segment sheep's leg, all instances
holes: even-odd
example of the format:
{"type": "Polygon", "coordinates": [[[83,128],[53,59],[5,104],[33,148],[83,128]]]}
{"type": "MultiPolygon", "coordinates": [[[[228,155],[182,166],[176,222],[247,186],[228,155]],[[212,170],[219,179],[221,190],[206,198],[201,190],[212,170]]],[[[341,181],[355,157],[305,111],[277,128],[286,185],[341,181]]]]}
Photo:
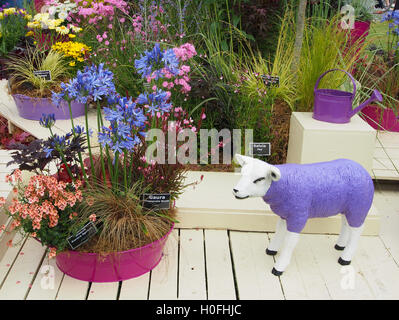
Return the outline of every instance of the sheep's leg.
{"type": "Polygon", "coordinates": [[[266,250],[266,254],[274,256],[275,255],[276,255],[282,244],[284,240],[284,236],[285,236],[287,230],[286,221],[283,219],[279,217],[277,222],[276,229],[275,233],[270,242],[267,249],[266,250]]]}
{"type": "Polygon", "coordinates": [[[348,265],[350,264],[355,251],[357,247],[358,242],[363,229],[363,224],[362,226],[357,228],[351,227],[349,225],[349,240],[341,256],[338,261],[340,265],[348,265]]]}
{"type": "Polygon", "coordinates": [[[344,250],[348,242],[349,238],[350,231],[348,223],[345,215],[343,214],[342,213],[341,220],[341,229],[340,234],[335,246],[335,249],[340,251],[344,250]]]}
{"type": "Polygon", "coordinates": [[[293,251],[295,247],[298,242],[300,234],[294,232],[286,231],[286,234],[284,238],[284,245],[278,258],[272,270],[272,273],[277,276],[280,276],[284,271],[288,265],[290,261],[293,251]]]}

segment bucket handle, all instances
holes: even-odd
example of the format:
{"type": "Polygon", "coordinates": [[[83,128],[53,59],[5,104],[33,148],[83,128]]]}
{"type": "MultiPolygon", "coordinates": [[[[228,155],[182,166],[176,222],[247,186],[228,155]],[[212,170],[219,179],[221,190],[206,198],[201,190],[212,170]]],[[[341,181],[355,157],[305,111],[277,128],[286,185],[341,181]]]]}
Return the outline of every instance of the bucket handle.
{"type": "Polygon", "coordinates": [[[334,71],[341,71],[347,74],[352,81],[354,90],[353,91],[352,96],[352,100],[354,99],[356,92],[356,84],[355,80],[351,74],[344,70],[340,69],[332,69],[323,73],[318,79],[315,85],[314,89],[315,93],[317,89],[322,78],[328,73],[334,71]]]}

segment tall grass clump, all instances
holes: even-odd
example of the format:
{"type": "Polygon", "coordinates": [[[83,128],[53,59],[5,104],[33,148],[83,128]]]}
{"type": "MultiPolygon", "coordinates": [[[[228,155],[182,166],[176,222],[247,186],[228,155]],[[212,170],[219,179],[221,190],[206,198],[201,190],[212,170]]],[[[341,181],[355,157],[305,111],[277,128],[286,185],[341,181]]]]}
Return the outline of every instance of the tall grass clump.
{"type": "MultiPolygon", "coordinates": [[[[305,24],[304,39],[301,55],[297,86],[298,101],[296,110],[301,111],[313,111],[314,87],[319,76],[328,70],[338,68],[347,71],[353,71],[360,56],[371,41],[369,38],[364,42],[360,39],[349,46],[348,41],[349,33],[339,28],[340,15],[336,15],[330,20],[324,20],[323,24],[319,23],[315,25],[309,21],[305,24]]],[[[337,89],[345,80],[347,76],[341,72],[332,72],[322,79],[320,86],[322,88],[326,88],[337,89]]]]}

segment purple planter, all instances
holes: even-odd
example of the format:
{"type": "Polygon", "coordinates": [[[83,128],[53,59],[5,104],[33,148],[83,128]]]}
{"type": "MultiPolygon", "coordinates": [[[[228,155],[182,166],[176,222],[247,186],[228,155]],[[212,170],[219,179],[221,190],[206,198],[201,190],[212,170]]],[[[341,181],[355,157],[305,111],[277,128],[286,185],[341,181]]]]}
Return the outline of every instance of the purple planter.
{"type": "Polygon", "coordinates": [[[167,234],[160,239],[145,246],[131,250],[105,255],[105,256],[94,253],[86,253],[74,251],[68,251],[57,254],[56,261],[58,268],[67,275],[80,280],[92,282],[116,282],[126,280],[137,277],[150,271],[158,265],[162,257],[162,252],[167,239],[175,224],[173,224],[167,234]]]}
{"type": "MultiPolygon", "coordinates": [[[[20,116],[25,119],[32,120],[40,120],[43,114],[48,114],[55,113],[55,120],[61,120],[70,119],[70,114],[67,101],[62,101],[59,107],[55,106],[52,102],[50,98],[34,98],[30,97],[20,94],[12,94],[17,107],[20,116]]],[[[72,101],[71,104],[72,114],[74,118],[82,116],[85,114],[85,105],[76,101],[72,101]]]]}

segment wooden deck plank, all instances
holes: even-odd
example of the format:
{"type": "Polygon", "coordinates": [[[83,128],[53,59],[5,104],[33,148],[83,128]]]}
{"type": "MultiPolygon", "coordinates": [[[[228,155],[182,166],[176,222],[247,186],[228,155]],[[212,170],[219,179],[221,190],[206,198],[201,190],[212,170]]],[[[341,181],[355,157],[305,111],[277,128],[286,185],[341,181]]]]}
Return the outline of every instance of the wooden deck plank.
{"type": "Polygon", "coordinates": [[[307,245],[306,241],[301,241],[304,239],[300,239],[295,249],[289,265],[280,279],[284,291],[284,295],[287,300],[297,300],[310,299],[314,300],[331,299],[323,277],[319,269],[312,251],[307,245]]]}
{"type": "Polygon", "coordinates": [[[205,230],[205,250],[207,278],[208,298],[210,300],[234,300],[236,299],[234,279],[229,244],[228,232],[225,230],[205,230]]]}
{"type": "Polygon", "coordinates": [[[204,248],[203,229],[194,230],[192,229],[187,230],[181,229],[180,232],[180,250],[179,273],[179,279],[178,298],[190,300],[191,299],[203,300],[207,299],[205,271],[204,248]]]}
{"type": "Polygon", "coordinates": [[[149,296],[149,300],[176,300],[178,288],[177,289],[178,267],[179,237],[179,231],[175,228],[170,235],[165,246],[164,251],[164,255],[161,261],[157,267],[151,271],[151,278],[149,296]]]}
{"type": "MultiPolygon", "coordinates": [[[[0,242],[1,246],[7,246],[5,241],[12,240],[16,245],[12,246],[11,248],[5,249],[4,255],[0,262],[0,286],[4,281],[7,275],[11,269],[26,239],[20,233],[15,234],[4,234],[4,237],[8,237],[0,242]]],[[[1,291],[1,286],[0,289],[1,291]]]]}
{"type": "Polygon", "coordinates": [[[117,297],[119,285],[119,282],[114,282],[110,283],[92,283],[91,286],[87,300],[115,300],[117,297]]]}
{"type": "Polygon", "coordinates": [[[29,300],[55,300],[57,295],[58,290],[62,281],[64,275],[59,269],[56,264],[56,259],[49,259],[46,257],[39,268],[39,271],[34,281],[26,299],[29,300]]]}
{"type": "Polygon", "coordinates": [[[57,300],[85,300],[86,298],[87,293],[89,285],[89,282],[81,281],[73,278],[67,275],[64,275],[56,297],[57,300]]]}
{"type": "Polygon", "coordinates": [[[399,299],[399,268],[390,254],[387,250],[379,237],[365,236],[359,244],[358,251],[356,254],[356,261],[359,267],[359,272],[367,282],[373,293],[376,299],[399,299]]]}
{"type": "Polygon", "coordinates": [[[239,300],[257,300],[284,299],[283,292],[278,278],[271,273],[274,263],[274,259],[264,253],[268,243],[268,237],[266,233],[232,232],[230,232],[230,239],[238,293],[239,300]]]}
{"type": "Polygon", "coordinates": [[[379,131],[378,130],[377,137],[377,138],[381,145],[386,148],[399,148],[399,132],[379,131]]]}
{"type": "Polygon", "coordinates": [[[374,201],[378,209],[381,214],[381,227],[380,236],[386,248],[391,254],[397,263],[399,264],[399,239],[398,235],[399,225],[399,199],[398,184],[386,184],[376,183],[374,201]]]}
{"type": "Polygon", "coordinates": [[[32,238],[28,238],[24,244],[5,281],[0,292],[0,300],[16,299],[17,300],[24,299],[30,288],[32,282],[44,255],[46,249],[39,242],[32,238]]]}
{"type": "MultiPolygon", "coordinates": [[[[351,299],[373,299],[375,298],[367,283],[367,282],[359,271],[360,269],[357,263],[356,253],[350,266],[342,266],[338,263],[338,259],[342,252],[334,249],[335,244],[338,236],[334,235],[305,235],[301,235],[301,241],[304,241],[306,246],[311,250],[324,281],[332,300],[351,299]],[[354,283],[354,287],[352,288],[346,283],[353,275],[354,283]]],[[[360,237],[359,242],[363,241],[363,237],[360,237]]]]}
{"type": "Polygon", "coordinates": [[[139,277],[127,280],[122,282],[121,290],[120,293],[119,300],[147,300],[148,294],[149,285],[150,277],[150,271],[149,273],[144,274],[139,277]]]}

